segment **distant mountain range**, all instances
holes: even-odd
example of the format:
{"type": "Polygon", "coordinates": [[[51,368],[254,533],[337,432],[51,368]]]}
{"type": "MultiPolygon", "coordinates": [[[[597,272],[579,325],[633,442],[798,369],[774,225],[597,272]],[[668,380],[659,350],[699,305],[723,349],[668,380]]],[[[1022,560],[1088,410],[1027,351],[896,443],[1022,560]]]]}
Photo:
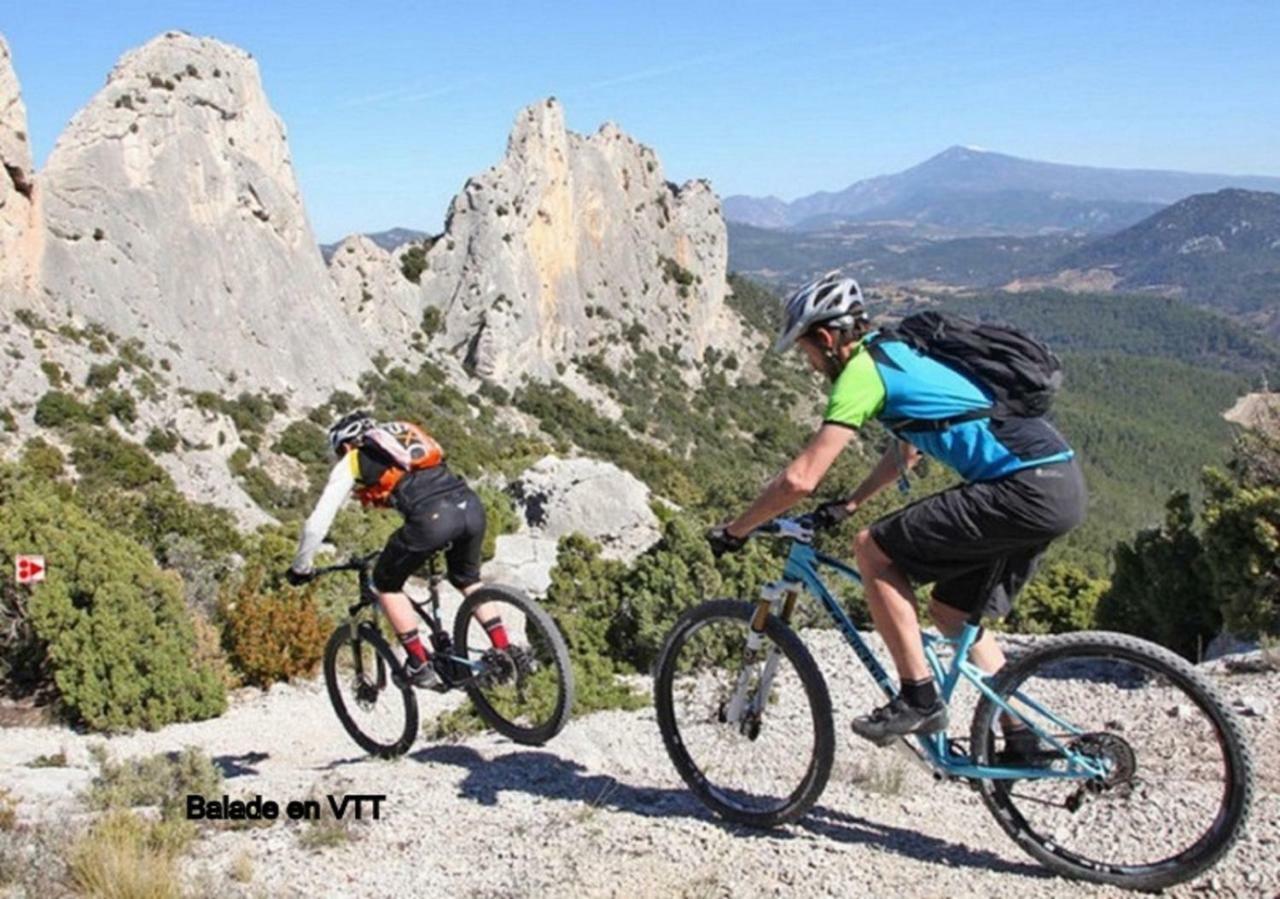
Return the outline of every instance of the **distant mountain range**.
{"type": "MultiPolygon", "coordinates": [[[[363,235],[385,250],[392,251],[407,243],[420,240],[430,235],[426,232],[400,227],[363,235]]],[[[320,248],[325,262],[328,262],[341,242],[336,242],[328,244],[321,244],[320,248]]]]}
{"type": "Polygon", "coordinates": [[[722,205],[729,221],[765,228],[828,229],[850,223],[891,223],[916,227],[940,236],[1025,235],[1061,231],[1100,233],[1116,232],[1189,195],[1231,187],[1280,192],[1280,178],[1085,167],[1029,160],[970,147],[954,146],[920,164],[899,173],[865,179],[837,192],[818,192],[788,203],[774,197],[729,196],[722,205]]]}
{"type": "Polygon", "coordinates": [[[920,236],[919,230],[901,225],[849,225],[818,231],[780,230],[730,224],[730,269],[782,286],[792,286],[822,271],[840,269],[867,282],[893,282],[961,288],[1006,287],[1015,291],[1057,286],[1075,290],[1147,292],[1173,295],[1226,313],[1274,335],[1280,335],[1280,194],[1234,189],[1188,197],[1116,233],[1100,236],[1069,234],[938,239],[920,236]]]}

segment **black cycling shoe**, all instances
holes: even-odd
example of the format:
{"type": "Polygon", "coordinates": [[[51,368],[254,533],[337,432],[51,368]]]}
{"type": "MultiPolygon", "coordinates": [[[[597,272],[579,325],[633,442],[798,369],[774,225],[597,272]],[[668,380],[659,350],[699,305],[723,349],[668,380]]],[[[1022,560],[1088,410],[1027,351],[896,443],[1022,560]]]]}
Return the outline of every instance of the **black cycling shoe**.
{"type": "Polygon", "coordinates": [[[1021,727],[1008,730],[1005,735],[1003,748],[993,756],[995,763],[1002,766],[1044,769],[1051,767],[1054,761],[1061,758],[1061,754],[1045,743],[1030,728],[1021,727]]]}
{"type": "Polygon", "coordinates": [[[886,705],[876,709],[871,713],[854,719],[851,726],[855,734],[880,746],[888,745],[898,738],[913,734],[930,734],[944,731],[948,724],[947,706],[939,699],[927,708],[921,709],[909,704],[899,695],[886,705]]]}
{"type": "Polygon", "coordinates": [[[405,661],[403,673],[405,681],[412,686],[427,689],[438,688],[441,684],[441,680],[431,660],[419,664],[411,657],[405,661]]]}

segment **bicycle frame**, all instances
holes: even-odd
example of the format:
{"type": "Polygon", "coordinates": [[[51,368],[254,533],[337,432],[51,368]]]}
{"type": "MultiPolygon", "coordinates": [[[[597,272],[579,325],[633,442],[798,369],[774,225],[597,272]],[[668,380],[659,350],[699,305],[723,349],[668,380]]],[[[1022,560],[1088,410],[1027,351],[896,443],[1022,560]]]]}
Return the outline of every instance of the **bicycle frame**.
{"type": "MultiPolygon", "coordinates": [[[[904,739],[901,744],[941,777],[990,780],[1079,779],[1102,777],[1107,773],[1104,762],[1076,753],[1022,712],[997,695],[989,686],[990,676],[968,660],[969,651],[979,637],[980,627],[969,623],[955,639],[924,634],[924,654],[947,704],[961,680],[970,682],[1005,713],[1023,722],[1067,760],[1067,770],[974,764],[968,756],[956,751],[945,733],[915,737],[918,749],[904,739]],[[945,668],[936,650],[947,645],[955,650],[950,669],[945,668]]],[[[761,595],[776,606],[778,598],[801,587],[818,599],[867,671],[890,700],[897,694],[896,685],[819,574],[819,568],[829,569],[861,586],[862,578],[852,566],[817,550],[799,536],[800,528],[793,522],[780,523],[780,535],[790,538],[790,547],[780,582],[766,586],[761,595]]],[[[1084,733],[1019,691],[1013,695],[1041,719],[1077,737],[1084,733]]]]}

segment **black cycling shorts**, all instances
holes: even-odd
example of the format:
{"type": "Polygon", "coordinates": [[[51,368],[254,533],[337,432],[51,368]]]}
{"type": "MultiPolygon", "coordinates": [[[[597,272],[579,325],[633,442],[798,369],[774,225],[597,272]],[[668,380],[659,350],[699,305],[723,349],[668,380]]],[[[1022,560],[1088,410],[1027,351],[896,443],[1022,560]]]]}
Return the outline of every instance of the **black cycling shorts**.
{"type": "Polygon", "coordinates": [[[405,518],[404,524],[391,536],[376,563],[372,576],[374,588],[380,592],[399,592],[408,578],[424,565],[431,556],[444,549],[448,579],[456,588],[463,589],[480,581],[480,570],[486,525],[486,514],[481,500],[470,488],[463,486],[443,495],[434,496],[401,511],[405,518]]]}
{"type": "Polygon", "coordinates": [[[916,584],[934,583],[933,598],[946,605],[967,612],[975,622],[984,616],[1002,617],[1010,611],[1014,597],[1033,576],[1049,543],[1083,522],[1088,498],[1078,461],[1073,460],[1022,470],[999,480],[963,484],[925,498],[872,523],[870,534],[885,554],[916,584]]]}

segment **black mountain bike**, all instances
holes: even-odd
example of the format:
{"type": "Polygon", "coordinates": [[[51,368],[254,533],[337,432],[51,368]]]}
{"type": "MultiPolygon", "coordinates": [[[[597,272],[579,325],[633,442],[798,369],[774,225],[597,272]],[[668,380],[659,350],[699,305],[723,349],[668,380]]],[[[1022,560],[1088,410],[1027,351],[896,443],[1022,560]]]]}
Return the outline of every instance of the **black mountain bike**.
{"type": "MultiPolygon", "coordinates": [[[[466,597],[456,612],[452,637],[440,622],[439,576],[432,561],[428,569],[430,593],[426,604],[410,598],[411,605],[429,629],[433,664],[440,679],[436,692],[465,689],[481,719],[501,734],[521,744],[540,745],[557,735],[567,723],[573,700],[573,678],[566,644],[555,622],[541,607],[517,589],[486,584],[466,597]],[[473,613],[486,602],[498,607],[511,644],[503,650],[496,649],[473,613]]],[[[370,575],[378,552],[315,570],[316,576],[351,570],[359,575],[360,600],[349,608],[349,620],[339,625],[327,643],[323,664],[328,693],[341,724],[360,747],[373,755],[388,758],[404,754],[413,743],[420,727],[416,691],[405,678],[404,665],[376,625],[377,596],[370,575]]]]}

